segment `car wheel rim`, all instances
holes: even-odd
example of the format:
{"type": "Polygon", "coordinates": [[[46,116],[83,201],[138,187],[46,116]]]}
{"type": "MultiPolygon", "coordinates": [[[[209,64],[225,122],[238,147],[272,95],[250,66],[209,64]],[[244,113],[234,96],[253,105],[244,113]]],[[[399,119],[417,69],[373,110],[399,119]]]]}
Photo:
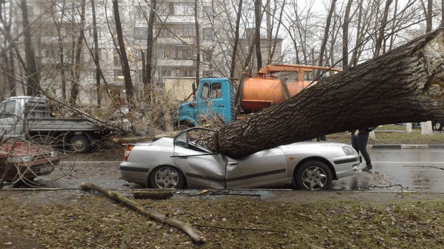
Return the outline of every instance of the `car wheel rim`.
{"type": "Polygon", "coordinates": [[[306,169],[302,174],[302,181],[303,185],[306,189],[313,190],[318,190],[323,188],[326,184],[328,179],[327,180],[327,175],[325,171],[319,167],[315,166],[311,166],[306,169]]]}
{"type": "Polygon", "coordinates": [[[179,175],[177,171],[171,168],[162,168],[156,172],[155,178],[155,182],[158,187],[161,188],[174,188],[178,185],[179,181],[179,175]]]}

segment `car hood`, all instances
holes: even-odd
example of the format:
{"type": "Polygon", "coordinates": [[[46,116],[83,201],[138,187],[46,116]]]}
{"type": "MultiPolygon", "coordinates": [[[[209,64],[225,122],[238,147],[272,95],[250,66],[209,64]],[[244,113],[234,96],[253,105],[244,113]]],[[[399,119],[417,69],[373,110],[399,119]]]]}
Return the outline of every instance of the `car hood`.
{"type": "Polygon", "coordinates": [[[7,155],[16,156],[34,155],[47,154],[51,153],[52,150],[47,148],[36,145],[31,144],[27,142],[6,142],[0,145],[0,157],[9,156],[7,155]]]}

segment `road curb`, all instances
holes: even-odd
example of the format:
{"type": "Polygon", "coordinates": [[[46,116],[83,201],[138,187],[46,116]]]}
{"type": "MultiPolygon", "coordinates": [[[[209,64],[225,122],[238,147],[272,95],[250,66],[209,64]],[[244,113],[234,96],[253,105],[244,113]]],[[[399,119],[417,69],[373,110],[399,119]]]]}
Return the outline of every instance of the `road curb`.
{"type": "Polygon", "coordinates": [[[369,145],[366,147],[373,149],[444,149],[444,144],[377,144],[373,145],[369,145]]]}

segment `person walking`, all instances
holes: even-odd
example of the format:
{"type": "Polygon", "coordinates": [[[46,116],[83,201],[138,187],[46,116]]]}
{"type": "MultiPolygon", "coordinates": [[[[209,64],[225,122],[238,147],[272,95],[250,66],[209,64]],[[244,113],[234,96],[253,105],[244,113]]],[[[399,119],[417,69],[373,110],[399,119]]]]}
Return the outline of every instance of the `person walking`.
{"type": "Polygon", "coordinates": [[[371,160],[368,152],[366,148],[368,143],[369,133],[377,127],[366,127],[360,129],[351,131],[351,138],[352,146],[359,154],[359,151],[364,158],[366,163],[366,167],[361,170],[363,171],[371,171],[373,168],[371,160]]]}

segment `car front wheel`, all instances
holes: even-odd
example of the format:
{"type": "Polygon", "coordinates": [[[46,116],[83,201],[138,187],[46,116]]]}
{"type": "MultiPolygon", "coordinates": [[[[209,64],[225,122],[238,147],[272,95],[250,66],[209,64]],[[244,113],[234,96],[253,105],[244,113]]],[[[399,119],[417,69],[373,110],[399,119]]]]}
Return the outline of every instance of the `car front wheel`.
{"type": "Polygon", "coordinates": [[[332,173],[328,166],[324,163],[320,161],[315,160],[311,160],[304,163],[297,171],[294,177],[294,181],[297,187],[301,189],[312,190],[319,190],[324,189],[330,185],[332,181],[332,173]]]}
{"type": "Polygon", "coordinates": [[[154,170],[150,176],[150,180],[151,186],[154,188],[169,189],[176,189],[183,188],[185,180],[183,174],[176,168],[169,166],[162,166],[154,170]]]}
{"type": "Polygon", "coordinates": [[[443,127],[442,126],[440,122],[441,121],[437,121],[434,125],[433,129],[434,127],[434,131],[435,130],[439,131],[442,130],[443,127]]]}

